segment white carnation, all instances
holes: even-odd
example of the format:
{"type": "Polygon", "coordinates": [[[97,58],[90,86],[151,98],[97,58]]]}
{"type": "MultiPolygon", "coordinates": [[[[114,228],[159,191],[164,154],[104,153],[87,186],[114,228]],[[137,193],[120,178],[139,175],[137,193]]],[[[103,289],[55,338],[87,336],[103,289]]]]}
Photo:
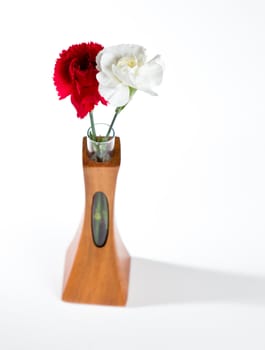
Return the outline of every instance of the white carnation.
{"type": "Polygon", "coordinates": [[[163,74],[163,66],[159,54],[147,62],[146,59],[145,49],[141,46],[124,44],[106,48],[99,52],[96,58],[98,72],[97,79],[99,83],[99,92],[108,102],[116,107],[124,106],[129,102],[131,89],[140,90],[148,93],[152,95],[156,95],[153,89],[161,83],[163,74]]]}

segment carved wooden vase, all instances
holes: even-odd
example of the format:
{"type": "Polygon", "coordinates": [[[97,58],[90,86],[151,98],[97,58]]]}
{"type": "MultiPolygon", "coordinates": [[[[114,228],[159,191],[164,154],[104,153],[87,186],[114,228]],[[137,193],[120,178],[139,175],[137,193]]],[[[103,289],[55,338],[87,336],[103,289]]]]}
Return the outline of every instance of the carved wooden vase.
{"type": "Polygon", "coordinates": [[[119,137],[115,137],[115,146],[111,157],[108,161],[98,162],[92,159],[87,147],[87,138],[84,136],[82,148],[83,167],[85,190],[85,208],[82,222],[74,239],[70,245],[66,255],[63,288],[62,298],[64,301],[90,304],[111,305],[122,306],[126,304],[128,291],[130,264],[130,257],[120,237],[115,224],[114,211],[114,205],[116,184],[120,163],[120,141],[119,137]]]}

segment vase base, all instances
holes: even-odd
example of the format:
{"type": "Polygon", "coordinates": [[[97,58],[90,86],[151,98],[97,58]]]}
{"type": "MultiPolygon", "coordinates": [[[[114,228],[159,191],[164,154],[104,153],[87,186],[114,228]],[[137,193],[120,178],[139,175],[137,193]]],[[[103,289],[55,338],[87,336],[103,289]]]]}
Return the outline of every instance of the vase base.
{"type": "Polygon", "coordinates": [[[108,247],[98,248],[92,245],[88,247],[81,241],[84,234],[81,230],[71,244],[68,249],[66,256],[64,282],[62,297],[63,301],[75,303],[92,304],[118,306],[125,306],[127,301],[130,270],[130,257],[126,249],[118,236],[116,236],[115,249],[108,249],[108,247]]]}

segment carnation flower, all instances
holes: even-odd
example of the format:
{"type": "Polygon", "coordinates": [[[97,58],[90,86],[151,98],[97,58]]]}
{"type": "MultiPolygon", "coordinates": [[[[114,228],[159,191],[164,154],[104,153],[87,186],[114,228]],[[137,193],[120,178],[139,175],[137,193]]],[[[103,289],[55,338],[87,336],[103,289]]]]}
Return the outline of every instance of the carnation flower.
{"type": "Polygon", "coordinates": [[[53,80],[60,99],[63,99],[70,95],[72,103],[76,109],[78,118],[84,118],[89,112],[91,128],[88,137],[96,141],[108,140],[115,121],[120,112],[126,107],[134,94],[138,89],[152,95],[157,95],[154,88],[161,84],[163,73],[163,66],[160,55],[156,55],[153,59],[147,61],[145,50],[142,46],[126,44],[118,45],[105,48],[101,45],[93,42],[71,45],[67,50],[63,50],[60,55],[55,64],[53,80]],[[115,112],[105,136],[97,134],[93,113],[94,107],[100,102],[105,105],[109,103],[115,107],[115,112]]]}
{"type": "Polygon", "coordinates": [[[98,72],[97,79],[99,82],[99,93],[111,104],[117,107],[125,106],[129,101],[132,95],[137,89],[148,93],[152,95],[156,95],[153,89],[161,83],[163,74],[163,68],[159,54],[149,61],[147,61],[145,50],[142,46],[123,44],[106,48],[99,52],[96,58],[98,72]]]}
{"type": "Polygon", "coordinates": [[[107,101],[101,96],[98,90],[98,82],[96,78],[98,71],[96,67],[96,55],[103,49],[103,45],[91,42],[89,43],[85,43],[73,45],[68,48],[68,50],[63,50],[60,55],[60,56],[56,61],[53,79],[60,99],[63,99],[70,95],[72,103],[76,109],[78,118],[84,118],[87,114],[93,110],[96,105],[100,102],[106,105],[107,101]]]}

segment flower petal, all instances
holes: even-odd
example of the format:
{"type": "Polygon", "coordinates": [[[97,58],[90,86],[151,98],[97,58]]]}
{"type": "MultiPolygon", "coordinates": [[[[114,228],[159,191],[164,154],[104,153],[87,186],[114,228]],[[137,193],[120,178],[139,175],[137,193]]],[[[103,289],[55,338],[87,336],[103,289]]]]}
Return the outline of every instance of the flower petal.
{"type": "Polygon", "coordinates": [[[135,81],[136,69],[137,71],[138,67],[133,68],[123,67],[119,67],[113,64],[112,69],[113,74],[118,80],[124,84],[129,85],[127,86],[135,87],[135,81]]]}
{"type": "Polygon", "coordinates": [[[96,58],[97,68],[100,71],[105,71],[103,72],[111,76],[111,67],[114,60],[115,62],[115,55],[114,53],[102,50],[96,58]]]}
{"type": "Polygon", "coordinates": [[[161,84],[163,75],[163,64],[161,63],[160,56],[155,56],[152,60],[148,62],[144,65],[140,67],[139,68],[135,84],[136,88],[142,91],[144,91],[151,94],[155,94],[152,89],[152,88],[161,84]]]}
{"type": "Polygon", "coordinates": [[[105,86],[110,88],[114,88],[121,83],[120,82],[120,81],[116,79],[115,78],[115,77],[109,75],[103,72],[98,72],[100,73],[97,73],[96,77],[100,85],[105,86]]]}
{"type": "Polygon", "coordinates": [[[123,84],[119,84],[114,87],[109,87],[99,84],[99,91],[101,95],[102,96],[112,105],[116,107],[118,107],[126,105],[129,101],[130,94],[129,93],[129,88],[123,84]]]}

